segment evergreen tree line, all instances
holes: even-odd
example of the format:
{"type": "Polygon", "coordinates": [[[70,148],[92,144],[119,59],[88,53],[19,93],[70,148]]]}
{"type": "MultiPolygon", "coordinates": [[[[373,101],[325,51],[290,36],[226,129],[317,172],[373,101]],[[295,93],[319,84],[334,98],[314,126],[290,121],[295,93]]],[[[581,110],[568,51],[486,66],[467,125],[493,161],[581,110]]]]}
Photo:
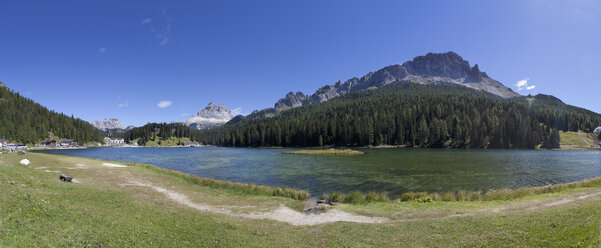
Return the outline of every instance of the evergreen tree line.
{"type": "Polygon", "coordinates": [[[126,132],[123,136],[125,142],[130,142],[138,138],[138,145],[144,146],[148,140],[152,140],[154,141],[163,139],[163,140],[167,139],[171,137],[175,137],[179,138],[186,137],[190,138],[193,141],[198,141],[200,140],[198,131],[191,128],[181,123],[149,123],[141,127],[134,128],[126,132]]]}
{"type": "Polygon", "coordinates": [[[84,144],[88,142],[100,142],[104,136],[102,132],[94,127],[86,121],[62,114],[51,111],[30,99],[26,98],[11,90],[5,87],[0,87],[0,138],[8,139],[16,143],[20,143],[33,144],[49,137],[49,131],[59,137],[73,139],[77,140],[80,144],[84,144]]]}
{"type": "Polygon", "coordinates": [[[323,103],[294,108],[282,112],[274,117],[258,119],[249,118],[239,123],[201,131],[200,142],[207,144],[242,147],[255,146],[282,146],[287,147],[304,146],[368,146],[389,145],[423,147],[484,148],[552,148],[559,147],[559,131],[592,130],[601,123],[601,115],[584,109],[566,105],[558,99],[551,96],[542,95],[504,99],[491,94],[456,85],[430,85],[402,84],[348,94],[323,103]]]}

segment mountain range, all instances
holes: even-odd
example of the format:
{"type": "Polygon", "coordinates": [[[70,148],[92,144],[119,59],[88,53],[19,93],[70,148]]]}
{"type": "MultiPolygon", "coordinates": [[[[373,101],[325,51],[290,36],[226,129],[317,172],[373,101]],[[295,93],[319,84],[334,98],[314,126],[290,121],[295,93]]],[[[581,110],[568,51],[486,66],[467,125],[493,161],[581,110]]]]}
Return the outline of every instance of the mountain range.
{"type": "MultiPolygon", "coordinates": [[[[476,63],[472,68],[467,60],[465,60],[455,52],[447,52],[445,53],[429,53],[424,56],[419,56],[400,65],[399,64],[388,66],[374,72],[371,72],[359,78],[352,78],[347,80],[343,83],[340,81],[332,85],[327,85],[319,89],[313,95],[305,95],[303,92],[289,93],[275,104],[273,110],[281,110],[289,108],[324,102],[336,97],[350,93],[371,88],[379,88],[383,86],[390,85],[407,83],[424,84],[456,84],[477,90],[487,92],[505,98],[515,97],[520,95],[501,83],[491,78],[484,72],[481,71],[476,63]]],[[[267,109],[268,112],[272,109],[267,109]]]]}
{"type": "Polygon", "coordinates": [[[454,52],[429,53],[402,64],[388,66],[360,77],[324,86],[311,95],[292,91],[275,103],[274,107],[254,112],[247,116],[236,116],[223,126],[209,130],[203,130],[200,137],[203,143],[224,146],[320,146],[379,146],[384,145],[422,147],[486,148],[559,148],[559,131],[592,130],[601,123],[601,115],[588,110],[568,105],[550,95],[522,96],[480,70],[478,64],[472,65],[454,52]]]}

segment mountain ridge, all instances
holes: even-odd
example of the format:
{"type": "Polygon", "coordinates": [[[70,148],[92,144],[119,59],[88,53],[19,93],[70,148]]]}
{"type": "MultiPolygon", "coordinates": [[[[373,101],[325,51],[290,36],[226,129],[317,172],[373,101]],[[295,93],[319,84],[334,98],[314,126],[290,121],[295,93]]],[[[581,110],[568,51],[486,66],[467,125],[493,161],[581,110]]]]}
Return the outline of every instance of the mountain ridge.
{"type": "Polygon", "coordinates": [[[354,77],[343,82],[339,81],[332,85],[327,85],[320,88],[312,95],[307,95],[301,92],[290,92],[280,99],[275,103],[273,109],[265,109],[269,112],[272,112],[295,107],[324,102],[336,97],[349,93],[371,88],[377,88],[391,84],[411,83],[426,84],[442,84],[449,83],[461,85],[470,88],[491,93],[504,98],[516,97],[520,95],[501,83],[491,78],[485,72],[481,72],[477,63],[472,68],[467,60],[465,60],[455,52],[448,52],[444,53],[429,53],[423,56],[418,56],[400,65],[399,64],[387,66],[374,72],[370,72],[360,78],[354,77]]]}
{"type": "Polygon", "coordinates": [[[252,147],[271,146],[294,147],[354,146],[400,146],[442,148],[518,148],[522,149],[559,148],[559,131],[592,130],[601,123],[601,115],[586,109],[565,104],[559,99],[549,95],[523,96],[511,98],[504,98],[485,92],[454,84],[390,84],[377,89],[353,92],[326,102],[287,109],[270,118],[256,118],[257,112],[248,117],[215,129],[203,131],[201,137],[203,143],[221,146],[252,147]]]}

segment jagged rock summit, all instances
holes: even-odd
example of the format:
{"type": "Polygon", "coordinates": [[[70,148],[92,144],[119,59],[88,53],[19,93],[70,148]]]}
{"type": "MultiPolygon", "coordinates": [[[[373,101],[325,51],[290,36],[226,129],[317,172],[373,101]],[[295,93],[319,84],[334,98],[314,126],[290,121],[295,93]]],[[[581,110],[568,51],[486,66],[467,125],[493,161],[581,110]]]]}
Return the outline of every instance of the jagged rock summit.
{"type": "Polygon", "coordinates": [[[96,120],[90,123],[93,125],[93,126],[105,132],[112,129],[125,129],[124,125],[122,123],[121,124],[117,118],[106,118],[102,121],[96,120]]]}
{"type": "Polygon", "coordinates": [[[474,89],[488,92],[504,98],[516,97],[520,95],[499,82],[491,78],[484,72],[480,71],[477,64],[471,67],[468,61],[464,60],[461,56],[453,52],[445,53],[429,53],[424,56],[419,56],[400,65],[394,65],[388,66],[375,72],[371,72],[360,78],[352,78],[343,83],[339,81],[333,85],[328,85],[321,88],[312,95],[306,95],[301,92],[295,93],[291,92],[277,102],[274,107],[278,110],[329,101],[328,100],[348,93],[371,88],[376,88],[391,84],[411,83],[428,84],[438,84],[449,83],[462,85],[474,89]]]}
{"type": "Polygon", "coordinates": [[[222,125],[226,123],[232,119],[232,113],[225,105],[221,104],[218,106],[211,101],[207,106],[195,115],[190,117],[186,120],[185,124],[191,127],[199,129],[205,129],[217,127],[222,125]]]}

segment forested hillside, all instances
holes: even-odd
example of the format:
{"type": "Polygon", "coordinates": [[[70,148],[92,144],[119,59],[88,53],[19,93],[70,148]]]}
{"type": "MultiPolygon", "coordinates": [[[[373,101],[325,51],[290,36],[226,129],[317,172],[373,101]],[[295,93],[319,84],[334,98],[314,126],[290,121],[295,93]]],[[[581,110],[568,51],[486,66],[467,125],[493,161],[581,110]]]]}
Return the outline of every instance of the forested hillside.
{"type": "Polygon", "coordinates": [[[200,132],[202,143],[224,146],[318,146],[335,145],[339,146],[400,145],[426,147],[482,148],[551,148],[560,146],[558,130],[570,131],[591,130],[601,123],[601,115],[587,110],[567,105],[555,97],[543,95],[505,99],[494,95],[457,85],[439,84],[426,85],[408,84],[402,84],[371,90],[366,90],[345,95],[323,103],[289,109],[271,118],[248,118],[238,123],[200,132]]]}
{"type": "Polygon", "coordinates": [[[87,122],[82,120],[49,110],[41,105],[10,90],[9,88],[0,86],[0,138],[5,138],[18,143],[27,143],[32,144],[49,137],[49,131],[55,135],[62,138],[76,139],[81,145],[93,141],[101,141],[104,134],[87,122]]]}
{"type": "Polygon", "coordinates": [[[141,127],[137,127],[125,132],[123,136],[124,140],[128,142],[138,139],[137,141],[139,145],[145,145],[149,141],[165,140],[171,137],[182,138],[188,138],[193,141],[199,141],[199,134],[197,130],[194,130],[188,126],[182,123],[149,123],[141,127]]]}

